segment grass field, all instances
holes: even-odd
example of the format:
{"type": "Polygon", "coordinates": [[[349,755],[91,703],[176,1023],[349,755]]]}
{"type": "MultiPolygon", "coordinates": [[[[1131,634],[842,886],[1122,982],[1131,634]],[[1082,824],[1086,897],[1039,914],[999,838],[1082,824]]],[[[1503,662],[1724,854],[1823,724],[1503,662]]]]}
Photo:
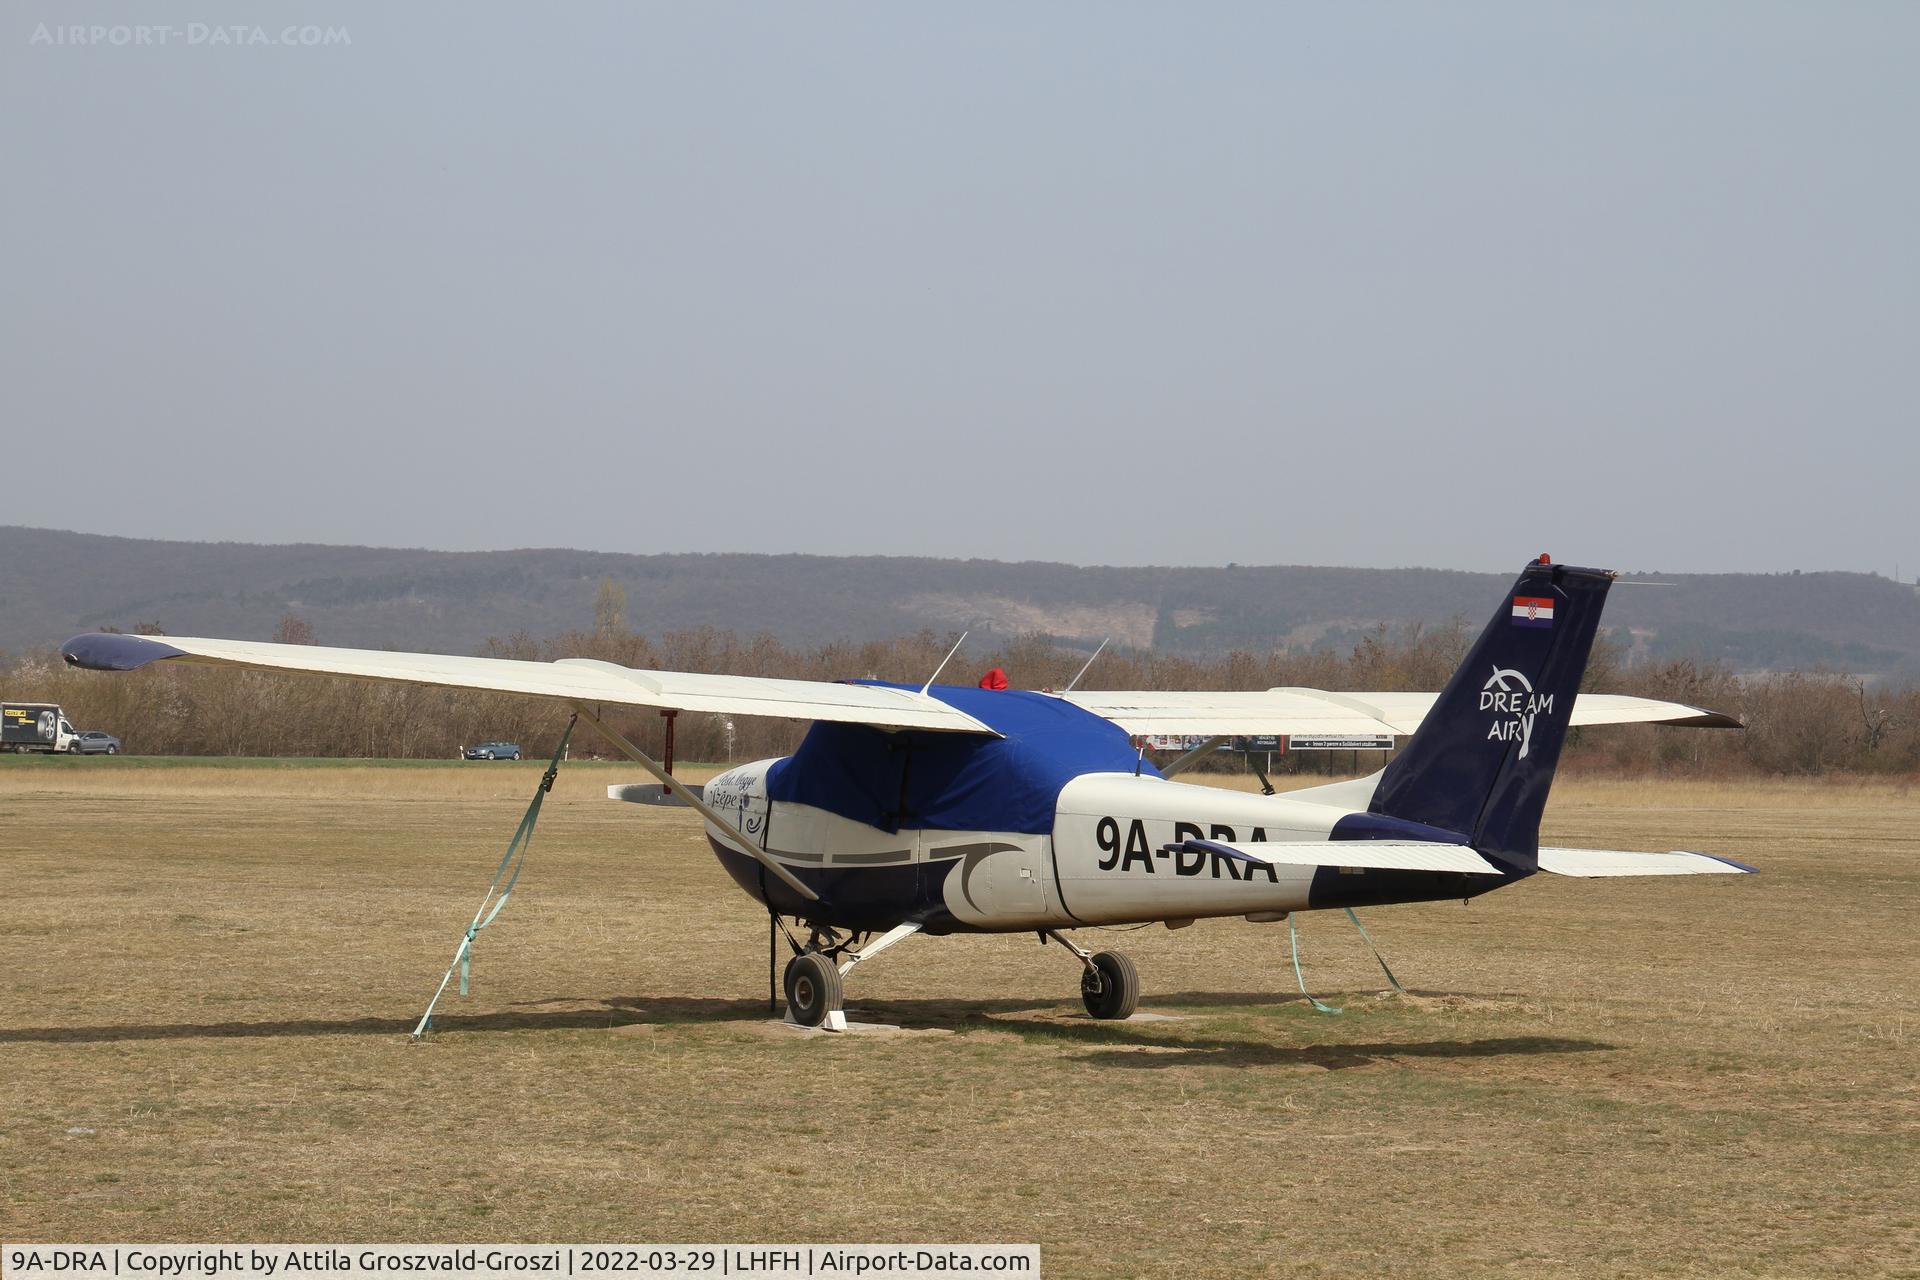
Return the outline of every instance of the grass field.
{"type": "Polygon", "coordinates": [[[1582,882],[1547,877],[1474,902],[1374,910],[1366,921],[1413,996],[1393,998],[1344,917],[1301,922],[1309,985],[1346,1014],[1315,1015],[1294,990],[1285,927],[1229,922],[1080,935],[1134,955],[1156,1020],[1097,1025],[1079,1013],[1076,966],[1030,937],[914,939],[856,971],[849,1004],[899,1033],[807,1036],[773,1025],[766,1010],[766,921],[720,872],[685,813],[605,801],[604,783],[639,777],[620,765],[563,770],[521,888],[477,947],[472,998],[451,998],[429,1044],[407,1041],[539,772],[539,764],[404,768],[138,767],[130,760],[0,763],[7,893],[0,917],[0,1234],[8,1240],[1038,1240],[1048,1276],[1353,1275],[1779,1276],[1916,1274],[1920,1267],[1920,1086],[1916,1086],[1920,797],[1884,785],[1564,782],[1547,819],[1557,843],[1710,850],[1761,866],[1761,877],[1582,882]]]}

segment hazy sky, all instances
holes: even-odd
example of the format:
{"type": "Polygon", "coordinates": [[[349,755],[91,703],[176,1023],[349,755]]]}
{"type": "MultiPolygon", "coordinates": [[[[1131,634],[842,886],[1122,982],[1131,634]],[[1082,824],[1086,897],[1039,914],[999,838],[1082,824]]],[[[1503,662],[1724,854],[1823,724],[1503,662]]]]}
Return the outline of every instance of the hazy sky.
{"type": "Polygon", "coordinates": [[[26,0],[0,26],[0,458],[7,522],[171,538],[505,547],[923,554],[1108,563],[1309,563],[1507,568],[1541,549],[1578,563],[1677,570],[1920,567],[1912,504],[1920,463],[1920,4],[882,4],[246,5],[164,0],[123,7],[26,0]],[[290,23],[341,29],[348,41],[303,45],[290,23]]]}

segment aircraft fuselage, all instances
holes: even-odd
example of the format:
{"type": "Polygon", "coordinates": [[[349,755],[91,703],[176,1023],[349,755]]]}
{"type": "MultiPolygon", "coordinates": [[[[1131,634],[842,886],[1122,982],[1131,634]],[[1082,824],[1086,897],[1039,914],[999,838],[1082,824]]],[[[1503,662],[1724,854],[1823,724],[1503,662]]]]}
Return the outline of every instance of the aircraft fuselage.
{"type": "Polygon", "coordinates": [[[1330,841],[1353,810],[1312,801],[1256,795],[1126,772],[1088,773],[1070,780],[1059,793],[1050,833],[905,827],[888,830],[814,806],[770,797],[769,772],[783,761],[765,760],[732,768],[706,785],[705,800],[822,897],[807,904],[738,848],[727,833],[707,823],[707,840],[736,883],[777,912],[849,929],[874,930],[912,921],[932,933],[1021,931],[1236,915],[1277,915],[1305,909],[1474,896],[1511,880],[1362,869],[1254,865],[1217,853],[1177,848],[1188,839],[1249,842],[1330,841]]]}

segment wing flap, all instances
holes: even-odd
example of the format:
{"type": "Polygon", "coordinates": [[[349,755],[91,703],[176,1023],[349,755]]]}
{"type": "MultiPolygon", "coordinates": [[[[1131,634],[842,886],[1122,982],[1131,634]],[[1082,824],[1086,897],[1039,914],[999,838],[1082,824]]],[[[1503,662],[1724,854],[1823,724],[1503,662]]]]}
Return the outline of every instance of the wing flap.
{"type": "Polygon", "coordinates": [[[89,669],[126,671],[163,660],[274,672],[299,673],[525,695],[574,702],[865,724],[880,728],[994,734],[985,724],[936,698],[914,690],[872,685],[636,670],[594,660],[530,661],[197,638],[90,634],[70,640],[61,650],[68,664],[89,669]]]}
{"type": "Polygon", "coordinates": [[[1229,843],[1207,839],[1192,839],[1166,846],[1168,851],[1215,853],[1260,865],[1426,871],[1492,875],[1502,875],[1502,871],[1466,845],[1421,842],[1361,841],[1229,843]]]}
{"type": "Polygon", "coordinates": [[[1358,695],[1351,699],[1318,691],[1285,689],[1262,691],[1183,692],[1158,691],[1076,692],[1062,695],[1067,701],[1117,724],[1131,734],[1242,735],[1266,733],[1311,734],[1390,734],[1411,732],[1388,721],[1358,695]]]}
{"type": "Polygon", "coordinates": [[[1710,855],[1681,851],[1657,853],[1541,847],[1538,855],[1540,869],[1558,875],[1583,878],[1717,874],[1753,874],[1756,868],[1710,855]]]}

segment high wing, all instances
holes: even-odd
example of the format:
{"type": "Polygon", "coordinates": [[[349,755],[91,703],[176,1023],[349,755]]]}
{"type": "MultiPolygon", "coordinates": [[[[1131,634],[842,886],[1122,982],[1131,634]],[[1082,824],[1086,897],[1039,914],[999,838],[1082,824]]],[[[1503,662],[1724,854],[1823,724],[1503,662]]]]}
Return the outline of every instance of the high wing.
{"type": "MultiPolygon", "coordinates": [[[[929,693],[891,686],[633,669],[593,659],[531,661],[171,636],[157,637],[96,633],[70,639],[61,652],[69,664],[88,669],[125,671],[164,661],[520,694],[568,702],[857,723],[883,728],[994,734],[988,726],[929,693]]],[[[1439,695],[1432,693],[1340,693],[1301,688],[1280,688],[1264,691],[1180,692],[1069,692],[1063,698],[1136,734],[1219,735],[1252,734],[1412,734],[1439,695]]],[[[1687,705],[1619,695],[1583,694],[1575,701],[1570,724],[1658,723],[1739,728],[1733,718],[1687,705]]]]}
{"type": "Polygon", "coordinates": [[[564,659],[552,662],[394,652],[172,636],[152,637],[99,633],[77,637],[62,647],[63,658],[71,665],[87,669],[125,671],[163,660],[274,672],[302,673],[527,695],[569,702],[857,723],[890,729],[911,729],[996,735],[988,726],[936,698],[915,690],[873,685],[641,670],[590,659],[564,659]]]}
{"type": "MultiPolygon", "coordinates": [[[[1160,691],[1077,691],[1062,695],[1070,702],[1116,723],[1131,734],[1213,736],[1268,734],[1315,735],[1412,734],[1439,696],[1422,692],[1334,692],[1285,686],[1264,691],[1176,692],[1160,691]]],[[[1731,716],[1684,704],[1630,696],[1588,693],[1576,697],[1569,722],[1571,726],[1634,723],[1647,723],[1714,728],[1740,728],[1740,722],[1731,716]]]]}

